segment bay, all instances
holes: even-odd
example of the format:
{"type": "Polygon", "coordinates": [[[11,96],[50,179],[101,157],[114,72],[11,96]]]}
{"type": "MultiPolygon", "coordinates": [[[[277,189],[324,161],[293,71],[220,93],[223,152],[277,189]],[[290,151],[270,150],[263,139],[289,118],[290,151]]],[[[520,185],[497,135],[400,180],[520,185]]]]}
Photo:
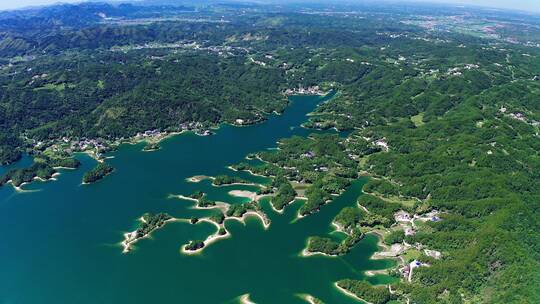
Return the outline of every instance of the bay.
{"type": "MultiPolygon", "coordinates": [[[[82,174],[95,165],[95,161],[83,153],[76,156],[83,163],[79,170],[62,170],[56,181],[38,182],[23,187],[25,191],[19,194],[9,184],[0,189],[0,303],[38,304],[48,303],[237,303],[241,295],[248,294],[255,303],[306,303],[297,295],[310,294],[329,303],[358,303],[337,290],[332,283],[345,278],[365,279],[364,271],[382,269],[393,265],[392,261],[369,259],[377,249],[377,238],[371,234],[367,236],[345,257],[299,256],[309,236],[328,234],[337,238],[343,238],[332,230],[331,221],[341,208],[354,205],[365,180],[355,181],[346,192],[312,216],[296,220],[296,211],[302,201],[289,206],[283,215],[273,212],[266,201],[261,202],[273,223],[266,231],[258,218],[248,218],[245,225],[235,221],[227,221],[226,226],[233,236],[211,244],[199,255],[187,256],[180,253],[180,247],[193,239],[202,239],[215,232],[215,227],[207,223],[192,224],[174,222],[153,233],[151,237],[137,242],[132,252],[124,255],[119,244],[125,232],[135,229],[139,217],[146,212],[165,212],[180,218],[209,215],[212,211],[192,209],[192,202],[169,197],[177,194],[188,195],[198,189],[207,193],[210,199],[236,203],[245,202],[244,198],[232,197],[227,193],[232,190],[257,190],[255,186],[241,186],[213,187],[209,181],[190,183],[185,179],[195,175],[215,176],[221,174],[238,175],[258,183],[268,182],[265,178],[251,176],[247,173],[230,171],[227,166],[243,161],[246,154],[276,147],[276,140],[294,135],[306,136],[314,131],[299,127],[317,104],[331,97],[293,96],[289,108],[281,115],[271,115],[265,123],[246,127],[222,126],[215,135],[203,137],[188,133],[172,137],[162,142],[160,151],[142,152],[144,144],[123,145],[106,159],[115,169],[114,173],[95,184],[81,185],[82,174]]],[[[391,279],[384,276],[366,278],[373,283],[384,283],[391,279]]],[[[32,162],[28,156],[10,167],[24,166],[32,162]]]]}

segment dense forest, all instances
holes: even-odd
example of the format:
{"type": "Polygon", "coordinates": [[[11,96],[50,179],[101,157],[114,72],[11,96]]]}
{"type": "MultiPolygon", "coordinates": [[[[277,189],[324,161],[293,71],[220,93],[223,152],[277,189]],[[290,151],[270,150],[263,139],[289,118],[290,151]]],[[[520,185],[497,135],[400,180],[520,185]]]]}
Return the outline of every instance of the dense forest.
{"type": "MultiPolygon", "coordinates": [[[[540,41],[537,17],[481,11],[475,16],[467,15],[461,8],[404,10],[377,7],[307,8],[256,5],[247,12],[232,6],[170,8],[82,4],[0,13],[0,164],[13,163],[26,151],[36,159],[31,167],[10,171],[0,179],[0,185],[11,181],[16,187],[37,177],[47,179],[55,173],[55,167],[78,167],[78,163],[70,158],[75,151],[106,152],[121,140],[188,129],[207,130],[222,123],[242,125],[263,121],[270,113],[286,111],[286,89],[317,87],[324,91],[335,90],[336,95],[312,112],[303,127],[321,130],[338,130],[279,140],[277,150],[266,150],[250,155],[259,161],[237,164],[232,167],[271,177],[272,206],[280,211],[298,196],[304,200],[299,212],[300,217],[324,211],[324,206],[360,176],[370,176],[356,205],[342,210],[333,221],[347,236],[342,243],[325,236],[312,236],[308,241],[308,252],[344,255],[368,232],[383,233],[386,245],[410,244],[422,249],[405,262],[417,260],[430,266],[416,268],[410,280],[403,278],[392,284],[393,294],[385,288],[345,277],[337,285],[375,304],[396,301],[418,303],[540,303],[538,266],[540,259],[540,102],[540,51],[534,42],[540,41]],[[399,211],[428,219],[417,223],[412,232],[403,231],[395,216],[399,211]],[[424,253],[424,248],[441,253],[437,259],[424,253]],[[436,221],[425,215],[437,211],[436,221]]],[[[225,214],[216,214],[214,220],[220,224],[225,216],[239,217],[259,207],[249,203],[232,205],[225,214]]],[[[141,227],[141,236],[162,225],[169,217],[160,213],[141,227]]],[[[100,165],[86,176],[93,182],[113,170],[106,165],[100,165]]],[[[214,185],[246,182],[229,176],[217,176],[214,185]]],[[[193,194],[202,208],[215,205],[201,193],[193,194]]],[[[185,250],[196,250],[205,245],[202,241],[192,241],[185,250]]]]}

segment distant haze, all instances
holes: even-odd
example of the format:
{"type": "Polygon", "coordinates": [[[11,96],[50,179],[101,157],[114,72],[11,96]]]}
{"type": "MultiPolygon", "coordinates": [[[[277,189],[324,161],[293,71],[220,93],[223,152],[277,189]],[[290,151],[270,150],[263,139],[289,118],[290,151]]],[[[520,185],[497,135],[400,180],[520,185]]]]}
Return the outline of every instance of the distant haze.
{"type": "Polygon", "coordinates": [[[480,6],[498,8],[504,8],[516,10],[521,10],[533,12],[540,12],[540,0],[415,0],[418,2],[436,3],[451,4],[475,5],[480,6]]]}
{"type": "MultiPolygon", "coordinates": [[[[61,2],[57,0],[2,0],[4,1],[0,1],[0,10],[15,9],[31,6],[47,5],[56,3],[61,2]]],[[[67,0],[65,1],[61,1],[63,3],[71,3],[80,2],[82,1],[71,0],[67,0]]]]}
{"type": "MultiPolygon", "coordinates": [[[[432,3],[455,4],[474,5],[498,8],[502,8],[522,10],[534,12],[540,12],[540,0],[403,0],[403,2],[421,2],[432,3]]],[[[4,0],[0,0],[0,10],[15,9],[30,6],[35,6],[52,4],[61,2],[62,3],[70,3],[85,2],[80,0],[4,0]]],[[[186,4],[193,1],[178,1],[186,4]]],[[[380,2],[375,0],[370,0],[361,2],[371,2],[369,1],[380,2]]],[[[309,0],[302,0],[302,2],[309,2],[309,0]]],[[[348,3],[356,1],[347,0],[348,3]]],[[[265,2],[260,0],[256,2],[265,2]]],[[[249,3],[249,0],[245,1],[249,3]]],[[[196,0],[192,2],[196,2],[196,0]]]]}

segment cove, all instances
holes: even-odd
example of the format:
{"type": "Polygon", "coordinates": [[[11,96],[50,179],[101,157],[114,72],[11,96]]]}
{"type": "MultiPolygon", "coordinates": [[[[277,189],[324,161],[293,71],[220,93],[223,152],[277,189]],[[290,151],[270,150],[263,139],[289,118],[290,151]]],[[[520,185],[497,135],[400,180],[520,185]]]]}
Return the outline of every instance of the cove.
{"type": "MultiPolygon", "coordinates": [[[[335,290],[333,282],[345,278],[364,279],[363,271],[387,268],[392,265],[392,261],[368,259],[378,249],[376,236],[368,235],[344,257],[299,256],[309,235],[328,235],[341,239],[339,233],[332,232],[331,221],[341,208],[354,205],[365,180],[355,181],[342,195],[313,215],[296,221],[296,211],[301,202],[288,206],[284,214],[273,213],[266,200],[261,203],[272,223],[266,231],[259,219],[250,217],[245,224],[228,220],[226,226],[232,237],[210,244],[200,255],[188,256],[180,253],[180,247],[193,239],[203,239],[216,230],[214,226],[205,222],[196,224],[173,222],[135,244],[133,252],[124,255],[119,244],[125,232],[133,230],[139,217],[146,212],[166,212],[175,217],[207,216],[213,211],[192,209],[193,202],[170,198],[171,194],[187,195],[197,190],[208,193],[209,198],[235,204],[246,200],[228,195],[229,190],[255,190],[254,186],[213,187],[208,181],[189,183],[186,178],[196,175],[238,175],[258,183],[268,182],[263,178],[229,170],[228,166],[242,161],[248,153],[275,147],[278,139],[295,135],[305,136],[314,132],[300,127],[308,114],[320,103],[331,97],[295,96],[284,114],[270,116],[267,122],[247,127],[222,126],[214,136],[201,137],[188,133],[170,138],[161,143],[161,150],[143,153],[144,144],[125,145],[109,155],[108,163],[115,167],[115,172],[101,181],[91,185],[81,185],[82,174],[95,165],[95,161],[84,154],[76,156],[82,161],[82,168],[72,171],[63,169],[57,181],[39,182],[24,186],[26,192],[18,193],[10,186],[0,187],[0,303],[38,304],[43,303],[238,303],[241,295],[249,293],[251,300],[257,303],[306,303],[297,295],[310,294],[328,303],[359,303],[335,290]]],[[[367,279],[373,283],[385,283],[389,277],[375,276],[367,279]]],[[[22,162],[32,162],[27,157],[22,162]]]]}

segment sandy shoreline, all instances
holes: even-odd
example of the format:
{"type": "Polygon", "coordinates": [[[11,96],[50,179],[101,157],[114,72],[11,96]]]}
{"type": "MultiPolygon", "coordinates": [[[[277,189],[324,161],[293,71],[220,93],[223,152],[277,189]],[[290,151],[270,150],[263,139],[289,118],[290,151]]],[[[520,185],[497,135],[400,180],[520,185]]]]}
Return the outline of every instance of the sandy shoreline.
{"type": "MultiPolygon", "coordinates": [[[[158,228],[155,228],[145,235],[141,237],[137,238],[137,230],[136,230],[129,232],[123,233],[124,239],[120,244],[123,248],[122,253],[124,254],[128,253],[132,250],[132,246],[137,242],[142,239],[144,239],[150,237],[150,234],[156,230],[163,228],[167,223],[175,221],[185,221],[187,222],[189,220],[175,218],[171,218],[169,219],[164,221],[162,226],[158,228]]],[[[145,219],[141,216],[138,220],[143,223],[145,223],[145,219]]]]}
{"type": "Polygon", "coordinates": [[[175,198],[185,200],[194,202],[198,203],[198,199],[197,199],[190,197],[182,195],[172,195],[168,196],[171,198],[175,198]]]}
{"type": "MultiPolygon", "coordinates": [[[[261,221],[265,230],[267,230],[270,226],[271,222],[270,221],[264,213],[257,211],[248,211],[241,217],[241,221],[245,224],[245,219],[250,216],[254,216],[259,218],[261,221]]],[[[238,219],[233,217],[232,217],[229,219],[238,219]]]]}
{"type": "Polygon", "coordinates": [[[285,207],[280,210],[276,209],[272,203],[273,202],[269,202],[271,209],[275,212],[279,214],[283,214],[285,210],[285,207]]]}
{"type": "Polygon", "coordinates": [[[225,228],[225,222],[228,220],[234,220],[246,224],[245,219],[250,216],[254,216],[258,217],[261,221],[265,230],[268,229],[271,223],[269,219],[265,216],[256,211],[248,211],[241,218],[235,217],[226,217],[221,225],[213,221],[208,218],[202,218],[197,222],[207,222],[213,224],[216,228],[216,232],[208,236],[203,242],[204,246],[201,248],[194,250],[186,250],[187,243],[181,247],[181,253],[189,255],[193,255],[201,253],[206,247],[218,240],[227,238],[233,235],[225,228]],[[219,233],[220,229],[225,229],[225,234],[221,235],[219,233]]]}
{"type": "Polygon", "coordinates": [[[247,169],[249,170],[240,170],[236,169],[231,166],[228,166],[227,168],[235,172],[241,172],[239,171],[247,172],[251,175],[261,177],[268,178],[270,177],[261,174],[255,173],[251,170],[247,169]]]}
{"type": "Polygon", "coordinates": [[[345,231],[344,227],[337,223],[338,222],[332,221],[331,225],[333,226],[335,230],[333,231],[336,232],[343,233],[347,235],[350,235],[345,231]]]}
{"type": "Polygon", "coordinates": [[[306,249],[308,248],[304,248],[300,254],[298,255],[301,257],[306,257],[315,256],[319,255],[329,257],[337,257],[337,255],[331,255],[326,253],[320,252],[311,252],[306,249]]]}
{"type": "Polygon", "coordinates": [[[215,226],[216,228],[216,232],[208,236],[203,242],[204,246],[201,248],[194,250],[187,250],[186,247],[189,244],[182,245],[180,252],[187,255],[195,255],[201,253],[206,247],[220,239],[222,239],[230,237],[231,235],[228,230],[224,227],[224,221],[221,225],[213,221],[208,218],[200,218],[197,223],[202,222],[206,222],[211,224],[215,226]],[[220,236],[219,232],[222,227],[225,231],[225,234],[221,235],[220,236]]]}
{"type": "Polygon", "coordinates": [[[252,201],[256,201],[261,197],[256,193],[251,191],[245,190],[232,190],[227,193],[230,195],[236,197],[241,197],[250,199],[252,201]]]}
{"type": "MultiPolygon", "coordinates": [[[[274,206],[271,201],[269,202],[270,206],[274,212],[278,213],[279,214],[283,214],[285,212],[285,208],[290,205],[294,203],[297,200],[302,199],[298,197],[294,197],[296,198],[292,200],[285,205],[283,207],[281,210],[279,210],[276,208],[274,206]]],[[[268,196],[270,196],[269,194],[268,196]]]]}
{"type": "Polygon", "coordinates": [[[220,209],[225,214],[229,207],[229,205],[228,203],[220,202],[215,202],[215,205],[213,206],[201,207],[196,204],[191,208],[194,209],[201,210],[205,210],[220,209]]]}
{"type": "Polygon", "coordinates": [[[250,294],[248,293],[249,294],[245,294],[241,296],[239,300],[240,300],[240,303],[245,304],[256,304],[256,303],[250,300],[250,294]]]}
{"type": "Polygon", "coordinates": [[[60,176],[61,174],[60,172],[56,172],[52,174],[50,178],[46,179],[44,179],[38,176],[33,177],[33,178],[31,182],[24,182],[17,186],[14,185],[12,179],[8,180],[5,184],[11,184],[15,191],[19,193],[31,192],[40,191],[38,190],[27,190],[22,188],[23,186],[28,185],[32,183],[32,181],[36,181],[44,182],[51,181],[56,181],[57,179],[56,177],[60,176]]]}
{"type": "Polygon", "coordinates": [[[213,179],[212,177],[204,175],[197,175],[187,178],[186,179],[187,182],[194,183],[198,183],[204,180],[209,179],[213,179]]]}
{"type": "Polygon", "coordinates": [[[318,300],[315,297],[309,294],[305,294],[301,293],[302,294],[296,294],[294,295],[309,303],[310,304],[317,304],[316,300],[318,300]]]}
{"type": "Polygon", "coordinates": [[[365,275],[369,276],[384,275],[388,275],[388,269],[382,269],[380,270],[369,270],[364,272],[365,274],[365,275]]]}
{"type": "Polygon", "coordinates": [[[380,233],[376,231],[371,231],[365,234],[373,234],[377,236],[378,240],[377,245],[378,247],[383,249],[384,250],[379,250],[374,253],[370,258],[370,259],[374,260],[391,259],[398,260],[402,261],[402,258],[399,256],[385,255],[385,253],[389,253],[394,254],[391,250],[392,249],[383,242],[384,236],[380,233]]]}
{"type": "Polygon", "coordinates": [[[374,304],[372,303],[367,301],[359,297],[355,294],[339,286],[337,282],[335,282],[334,285],[339,291],[346,295],[362,302],[368,304],[374,304]]]}
{"type": "MultiPolygon", "coordinates": [[[[256,183],[250,182],[234,182],[236,183],[232,183],[217,185],[212,184],[213,187],[220,187],[237,186],[253,186],[262,187],[262,185],[256,183]]],[[[216,178],[211,178],[214,179],[216,178]]]]}

